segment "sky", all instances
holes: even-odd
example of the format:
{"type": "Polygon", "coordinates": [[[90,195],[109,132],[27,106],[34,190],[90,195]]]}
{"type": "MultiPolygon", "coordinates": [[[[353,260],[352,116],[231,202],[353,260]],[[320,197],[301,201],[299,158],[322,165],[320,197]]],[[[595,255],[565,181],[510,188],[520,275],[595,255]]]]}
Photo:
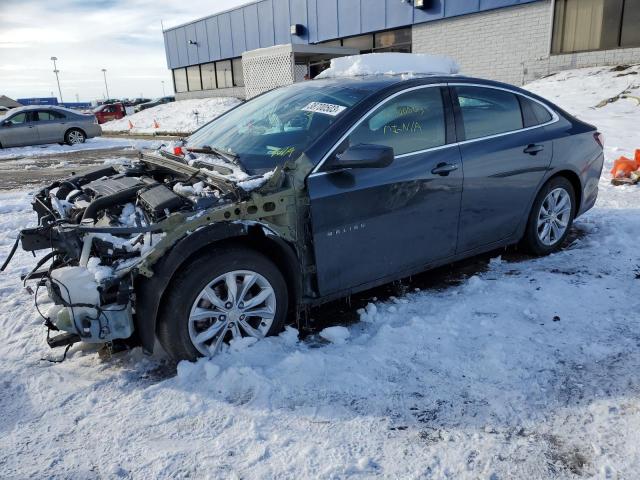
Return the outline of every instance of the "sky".
{"type": "Polygon", "coordinates": [[[51,57],[56,56],[63,101],[88,101],[106,97],[106,90],[102,69],[106,69],[107,84],[110,98],[157,97],[163,95],[163,83],[166,95],[174,93],[171,74],[167,67],[163,41],[161,21],[164,29],[246,3],[250,0],[0,0],[0,94],[15,98],[59,96],[51,57]]]}

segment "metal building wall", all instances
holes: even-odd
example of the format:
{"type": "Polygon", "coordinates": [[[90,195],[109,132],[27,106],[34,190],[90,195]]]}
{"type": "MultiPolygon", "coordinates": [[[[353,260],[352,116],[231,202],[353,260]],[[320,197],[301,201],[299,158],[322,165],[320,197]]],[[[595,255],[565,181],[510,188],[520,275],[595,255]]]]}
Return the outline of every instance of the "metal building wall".
{"type": "Polygon", "coordinates": [[[163,31],[168,67],[172,69],[200,63],[241,56],[244,51],[290,43],[315,43],[353,35],[394,28],[493,9],[534,2],[541,0],[425,0],[430,7],[424,10],[414,8],[412,2],[397,0],[260,0],[254,3],[204,18],[163,31]],[[290,35],[291,24],[305,25],[305,34],[299,37],[290,35]]]}

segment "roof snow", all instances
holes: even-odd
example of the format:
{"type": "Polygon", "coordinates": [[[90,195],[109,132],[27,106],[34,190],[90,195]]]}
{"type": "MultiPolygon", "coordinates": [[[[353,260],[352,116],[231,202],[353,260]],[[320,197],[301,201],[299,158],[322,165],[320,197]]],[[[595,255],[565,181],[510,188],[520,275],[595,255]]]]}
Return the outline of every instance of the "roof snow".
{"type": "Polygon", "coordinates": [[[316,78],[329,78],[385,74],[394,75],[406,74],[411,75],[420,75],[425,74],[429,75],[438,74],[449,75],[458,73],[460,69],[456,61],[449,57],[424,54],[394,53],[373,53],[369,54],[341,57],[332,59],[330,68],[319,74],[316,78]]]}

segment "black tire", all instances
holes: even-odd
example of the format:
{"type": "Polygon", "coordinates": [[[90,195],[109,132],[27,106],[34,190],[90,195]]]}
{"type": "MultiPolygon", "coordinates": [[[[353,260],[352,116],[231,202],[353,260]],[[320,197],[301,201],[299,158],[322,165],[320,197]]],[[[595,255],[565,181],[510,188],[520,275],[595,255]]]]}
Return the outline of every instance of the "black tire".
{"type": "Polygon", "coordinates": [[[64,140],[67,145],[72,145],[80,143],[84,143],[86,140],[86,134],[81,130],[76,128],[72,128],[65,133],[64,140]],[[78,140],[74,141],[72,137],[77,136],[78,140]]]}
{"type": "Polygon", "coordinates": [[[530,254],[541,256],[547,255],[559,249],[564,242],[571,228],[576,212],[576,202],[574,189],[570,181],[566,177],[559,176],[551,179],[544,185],[536,197],[529,216],[525,233],[522,241],[522,245],[530,254]],[[548,195],[557,189],[563,189],[568,195],[571,205],[567,227],[559,238],[554,239],[550,244],[543,243],[538,232],[538,219],[541,212],[541,208],[548,195]]]}
{"type": "Polygon", "coordinates": [[[288,294],[286,283],[282,274],[275,264],[263,255],[253,250],[239,247],[223,247],[212,253],[199,256],[181,268],[169,285],[157,319],[157,336],[162,346],[174,360],[194,360],[204,355],[194,346],[189,334],[189,314],[194,303],[204,288],[219,276],[232,271],[249,270],[262,275],[269,283],[274,291],[276,302],[275,317],[265,336],[277,335],[283,330],[287,316],[288,294]]]}

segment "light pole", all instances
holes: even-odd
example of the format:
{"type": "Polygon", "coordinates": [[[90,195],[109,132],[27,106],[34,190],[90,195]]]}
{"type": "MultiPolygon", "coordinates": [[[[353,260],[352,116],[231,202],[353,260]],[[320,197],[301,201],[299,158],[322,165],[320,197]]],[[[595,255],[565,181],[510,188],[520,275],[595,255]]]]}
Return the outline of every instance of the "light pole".
{"type": "Polygon", "coordinates": [[[163,97],[166,96],[165,93],[165,81],[161,81],[162,87],[163,97]]]}
{"type": "Polygon", "coordinates": [[[53,62],[54,68],[53,72],[55,73],[56,77],[57,84],[59,92],[60,99],[60,103],[63,104],[64,103],[62,97],[61,89],[59,79],[59,75],[58,77],[59,71],[56,65],[57,57],[53,56],[52,55],[51,59],[53,62]]]}
{"type": "Polygon", "coordinates": [[[107,98],[108,99],[110,98],[108,88],[106,76],[106,71],[107,71],[104,67],[102,70],[104,78],[105,85],[107,98]]]}

